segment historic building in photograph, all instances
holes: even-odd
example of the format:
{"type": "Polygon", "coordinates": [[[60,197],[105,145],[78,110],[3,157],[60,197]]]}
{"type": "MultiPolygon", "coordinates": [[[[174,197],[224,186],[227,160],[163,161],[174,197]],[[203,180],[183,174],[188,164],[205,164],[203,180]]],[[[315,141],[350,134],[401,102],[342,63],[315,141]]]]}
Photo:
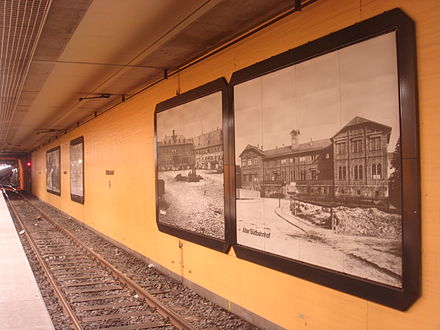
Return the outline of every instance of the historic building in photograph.
{"type": "Polygon", "coordinates": [[[222,129],[218,128],[217,129],[200,135],[193,138],[194,145],[195,155],[196,168],[201,169],[212,169],[219,170],[223,168],[223,138],[222,129]]]}
{"type": "Polygon", "coordinates": [[[223,138],[222,129],[215,129],[215,130],[202,134],[192,138],[187,138],[182,135],[176,135],[174,129],[171,136],[165,136],[162,141],[158,141],[158,164],[159,170],[180,170],[192,168],[215,170],[223,170],[223,138]]]}
{"type": "Polygon", "coordinates": [[[264,150],[259,146],[247,145],[240,155],[241,185],[242,189],[259,190],[262,197],[269,197],[274,194],[294,192],[301,196],[307,196],[317,198],[328,198],[370,200],[380,200],[388,197],[388,147],[391,131],[391,127],[359,117],[355,117],[331,138],[300,143],[300,131],[295,129],[290,132],[291,138],[291,145],[268,150],[264,150]]]}
{"type": "Polygon", "coordinates": [[[186,138],[182,135],[176,135],[173,129],[172,135],[164,137],[162,141],[158,141],[158,170],[162,171],[167,170],[181,170],[186,169],[193,168],[195,164],[195,158],[193,138],[186,138]]]}

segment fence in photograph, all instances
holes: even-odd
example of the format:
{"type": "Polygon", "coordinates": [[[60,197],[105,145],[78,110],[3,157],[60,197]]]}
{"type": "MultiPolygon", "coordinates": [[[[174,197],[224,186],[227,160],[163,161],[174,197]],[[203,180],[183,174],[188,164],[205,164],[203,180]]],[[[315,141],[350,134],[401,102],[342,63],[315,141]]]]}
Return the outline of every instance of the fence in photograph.
{"type": "Polygon", "coordinates": [[[325,203],[301,199],[296,196],[290,196],[290,209],[293,215],[305,220],[311,224],[317,226],[330,229],[339,234],[379,237],[393,239],[398,239],[402,233],[401,215],[384,211],[374,207],[363,208],[361,207],[351,207],[344,205],[337,205],[333,203],[325,203]]]}

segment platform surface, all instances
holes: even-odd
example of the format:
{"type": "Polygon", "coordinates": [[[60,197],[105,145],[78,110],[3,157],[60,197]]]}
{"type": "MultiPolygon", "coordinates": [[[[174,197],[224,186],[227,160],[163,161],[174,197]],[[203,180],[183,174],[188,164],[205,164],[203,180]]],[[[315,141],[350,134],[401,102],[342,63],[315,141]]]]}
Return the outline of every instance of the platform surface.
{"type": "Polygon", "coordinates": [[[0,330],[24,329],[28,330],[35,329],[43,329],[45,330],[54,329],[52,322],[25,254],[13,223],[3,195],[0,192],[0,330]]]}

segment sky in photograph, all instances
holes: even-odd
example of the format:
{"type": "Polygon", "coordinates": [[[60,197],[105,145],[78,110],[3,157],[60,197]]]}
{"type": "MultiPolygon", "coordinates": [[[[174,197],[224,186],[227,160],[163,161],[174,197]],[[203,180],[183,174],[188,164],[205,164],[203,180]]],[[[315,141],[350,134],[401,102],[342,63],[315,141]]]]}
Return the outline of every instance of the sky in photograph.
{"type": "Polygon", "coordinates": [[[166,136],[171,136],[174,129],[176,135],[182,135],[186,138],[191,138],[217,129],[218,128],[222,128],[222,92],[219,91],[170,109],[161,112],[157,114],[157,137],[159,142],[166,136]]]}
{"type": "Polygon", "coordinates": [[[399,114],[398,82],[395,33],[392,32],[312,59],[234,86],[234,96],[236,155],[237,165],[240,160],[238,156],[248,144],[264,146],[264,150],[290,145],[290,132],[294,129],[300,129],[300,143],[333,137],[338,131],[356,116],[362,117],[392,127],[389,151],[394,151],[397,140],[400,135],[399,114]]]}

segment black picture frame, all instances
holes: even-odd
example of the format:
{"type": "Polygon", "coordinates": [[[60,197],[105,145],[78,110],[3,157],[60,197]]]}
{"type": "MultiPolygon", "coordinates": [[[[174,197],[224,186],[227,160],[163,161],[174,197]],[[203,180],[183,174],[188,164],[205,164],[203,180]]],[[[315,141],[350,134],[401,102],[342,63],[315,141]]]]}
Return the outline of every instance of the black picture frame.
{"type": "MultiPolygon", "coordinates": [[[[403,311],[408,309],[420,296],[421,262],[421,225],[419,151],[416,46],[415,24],[412,19],[399,9],[394,9],[346,28],[233,73],[230,84],[229,114],[229,127],[234,128],[234,86],[265,75],[369,39],[392,32],[396,34],[398,84],[400,109],[401,169],[402,173],[402,287],[396,287],[365,279],[311,264],[299,261],[246,246],[237,244],[236,194],[236,173],[233,166],[230,186],[232,225],[232,244],[237,257],[267,267],[334,289],[403,311]]],[[[231,129],[229,139],[231,164],[235,164],[235,131],[231,129]]]]}
{"type": "Polygon", "coordinates": [[[61,196],[61,150],[60,146],[49,149],[46,153],[46,188],[47,192],[60,196],[61,196]],[[50,160],[57,155],[58,159],[58,163],[57,161],[54,168],[50,160]],[[55,170],[54,175],[50,177],[51,181],[49,183],[49,176],[48,172],[52,172],[50,171],[55,170]],[[54,185],[53,180],[56,182],[59,189],[53,189],[54,185]]]}
{"type": "Polygon", "coordinates": [[[84,204],[85,196],[85,187],[84,168],[85,170],[84,161],[84,138],[85,137],[81,136],[79,137],[74,139],[70,141],[70,192],[71,200],[81,204],[84,204]],[[79,195],[72,192],[72,172],[73,174],[72,167],[72,147],[77,146],[81,144],[81,157],[82,155],[81,161],[82,185],[82,195],[79,195]]]}
{"type": "Polygon", "coordinates": [[[230,201],[226,192],[230,190],[229,184],[231,179],[229,177],[230,173],[229,146],[228,111],[227,107],[228,101],[228,87],[225,78],[220,78],[201,86],[157,104],[154,115],[155,143],[155,173],[156,195],[156,220],[158,228],[160,231],[186,240],[212,249],[226,253],[230,248],[230,209],[229,205],[230,201]],[[159,205],[161,193],[158,181],[159,168],[158,125],[158,114],[213,94],[219,92],[221,93],[221,123],[223,151],[223,179],[224,185],[223,189],[224,193],[222,197],[224,205],[224,239],[217,238],[175,226],[159,221],[159,205]]]}

